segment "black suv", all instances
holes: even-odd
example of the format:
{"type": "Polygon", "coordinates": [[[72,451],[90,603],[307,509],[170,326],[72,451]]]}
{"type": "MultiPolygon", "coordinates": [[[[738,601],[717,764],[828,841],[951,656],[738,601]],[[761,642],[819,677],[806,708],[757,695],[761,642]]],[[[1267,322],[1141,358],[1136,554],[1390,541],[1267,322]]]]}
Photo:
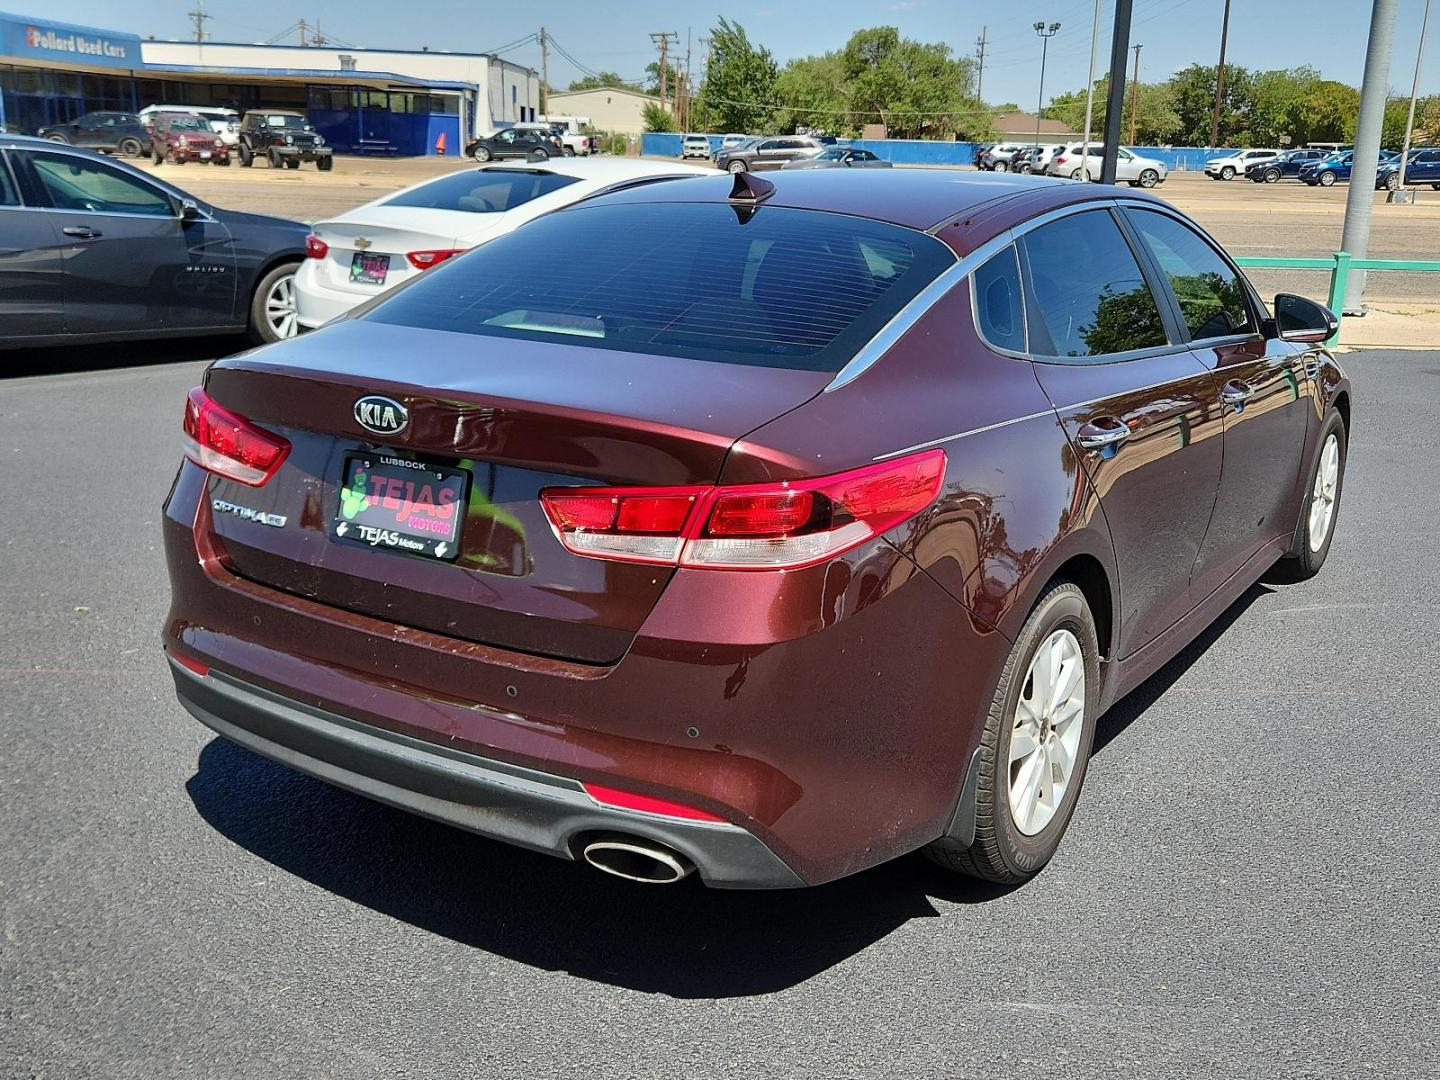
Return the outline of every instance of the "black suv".
{"type": "Polygon", "coordinates": [[[302,113],[284,110],[267,109],[246,111],[241,124],[237,148],[242,166],[250,167],[255,159],[263,157],[271,168],[298,168],[302,161],[313,161],[320,171],[329,171],[333,165],[333,149],[324,145],[324,140],[302,113]]]}
{"type": "Polygon", "coordinates": [[[150,142],[150,137],[139,117],[135,114],[105,111],[85,114],[71,122],[52,125],[38,129],[37,135],[48,140],[131,157],[141,157],[150,142]]]}
{"type": "Polygon", "coordinates": [[[1301,169],[1305,164],[1320,160],[1332,151],[1321,149],[1293,149],[1282,153],[1274,158],[1246,166],[1245,175],[1255,183],[1276,183],[1283,177],[1297,178],[1301,169]]]}
{"type": "Polygon", "coordinates": [[[501,130],[491,135],[473,140],[466,145],[464,155],[481,163],[502,158],[522,158],[532,161],[540,161],[563,154],[563,145],[559,137],[547,129],[514,127],[501,130]]]}

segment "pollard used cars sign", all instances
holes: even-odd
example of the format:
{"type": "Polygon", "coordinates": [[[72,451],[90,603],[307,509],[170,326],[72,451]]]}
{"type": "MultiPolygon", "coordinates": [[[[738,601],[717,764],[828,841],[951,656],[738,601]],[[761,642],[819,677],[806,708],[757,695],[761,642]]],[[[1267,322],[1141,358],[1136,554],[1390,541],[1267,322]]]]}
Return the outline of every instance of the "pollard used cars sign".
{"type": "Polygon", "coordinates": [[[0,14],[0,56],[18,59],[44,60],[65,67],[99,66],[138,69],[143,67],[138,36],[5,14],[0,14]]]}

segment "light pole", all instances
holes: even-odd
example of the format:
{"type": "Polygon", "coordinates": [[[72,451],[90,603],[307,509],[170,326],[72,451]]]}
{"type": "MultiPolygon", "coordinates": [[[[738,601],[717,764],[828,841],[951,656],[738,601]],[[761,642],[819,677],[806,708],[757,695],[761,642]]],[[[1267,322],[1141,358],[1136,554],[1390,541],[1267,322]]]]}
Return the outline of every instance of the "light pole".
{"type": "Polygon", "coordinates": [[[1039,99],[1037,108],[1036,145],[1040,145],[1040,135],[1041,115],[1043,111],[1043,98],[1044,78],[1049,39],[1055,35],[1061,27],[1060,22],[1054,22],[1047,25],[1042,21],[1038,21],[1034,25],[1035,30],[1042,40],[1042,63],[1040,72],[1039,99]]]}
{"type": "Polygon", "coordinates": [[[1391,201],[1410,201],[1403,195],[1397,200],[1394,195],[1405,190],[1407,159],[1409,155],[1414,122],[1414,117],[1431,7],[1431,0],[1426,0],[1419,41],[1406,128],[1399,167],[1399,189],[1391,194],[1391,201]]]}

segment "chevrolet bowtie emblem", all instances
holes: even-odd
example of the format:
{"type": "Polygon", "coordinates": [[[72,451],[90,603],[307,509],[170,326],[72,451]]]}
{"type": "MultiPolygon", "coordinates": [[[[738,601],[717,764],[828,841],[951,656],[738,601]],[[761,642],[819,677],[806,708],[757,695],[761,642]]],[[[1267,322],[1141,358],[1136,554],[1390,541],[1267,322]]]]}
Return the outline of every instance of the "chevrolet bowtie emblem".
{"type": "Polygon", "coordinates": [[[357,237],[354,241],[354,246],[360,250],[364,250],[369,248],[373,245],[370,239],[363,237],[357,237]]]}

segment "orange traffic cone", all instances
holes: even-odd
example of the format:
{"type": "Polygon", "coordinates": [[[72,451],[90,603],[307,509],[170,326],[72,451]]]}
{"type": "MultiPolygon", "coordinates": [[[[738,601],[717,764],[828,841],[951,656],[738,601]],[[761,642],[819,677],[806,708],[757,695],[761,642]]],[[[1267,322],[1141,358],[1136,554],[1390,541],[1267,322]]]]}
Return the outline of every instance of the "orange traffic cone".
{"type": "Polygon", "coordinates": [[[446,152],[446,134],[443,130],[438,136],[435,145],[435,154],[438,156],[444,156],[446,152]]]}

